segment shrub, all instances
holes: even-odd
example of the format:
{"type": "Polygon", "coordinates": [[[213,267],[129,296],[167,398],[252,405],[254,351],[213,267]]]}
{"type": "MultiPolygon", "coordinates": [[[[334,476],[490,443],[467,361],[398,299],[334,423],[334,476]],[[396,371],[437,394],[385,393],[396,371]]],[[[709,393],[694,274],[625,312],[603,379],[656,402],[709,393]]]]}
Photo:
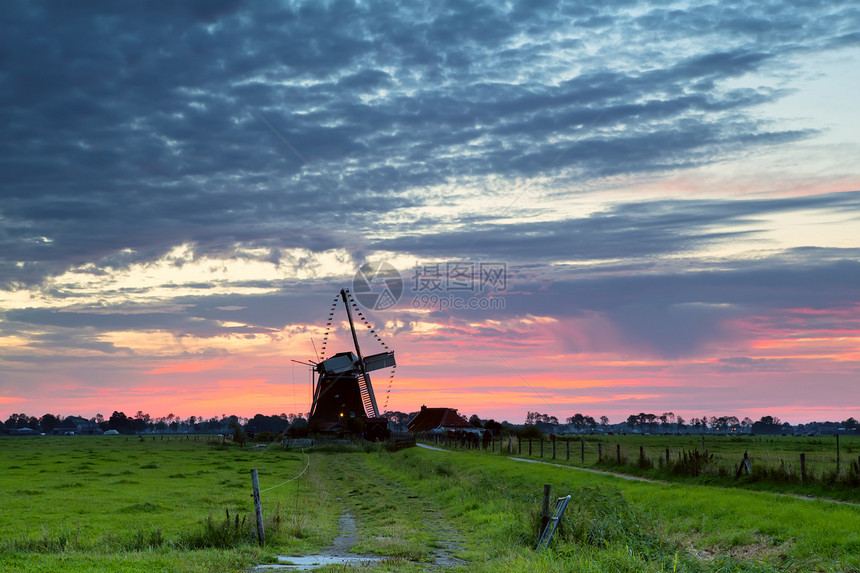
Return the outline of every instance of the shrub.
{"type": "Polygon", "coordinates": [[[685,450],[680,457],[669,465],[669,473],[680,476],[698,476],[707,468],[712,457],[701,454],[696,450],[691,452],[685,450]]]}
{"type": "Polygon", "coordinates": [[[542,432],[534,425],[526,425],[521,429],[517,430],[516,435],[521,439],[535,439],[539,440],[543,438],[542,432]]]}

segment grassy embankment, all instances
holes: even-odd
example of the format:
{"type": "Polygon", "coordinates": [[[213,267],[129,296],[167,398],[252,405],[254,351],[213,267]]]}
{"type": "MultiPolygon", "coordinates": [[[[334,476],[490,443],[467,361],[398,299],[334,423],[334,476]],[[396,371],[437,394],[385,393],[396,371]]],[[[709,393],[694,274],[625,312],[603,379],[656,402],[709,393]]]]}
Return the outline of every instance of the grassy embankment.
{"type": "Polygon", "coordinates": [[[823,501],[808,501],[766,493],[701,486],[641,482],[543,465],[529,464],[478,452],[432,452],[412,450],[370,460],[383,476],[396,476],[426,499],[435,501],[466,538],[471,571],[582,571],[860,571],[860,512],[857,507],[823,501]],[[554,543],[552,551],[536,554],[533,549],[543,483],[551,484],[555,495],[573,495],[561,536],[554,543]]]}
{"type": "Polygon", "coordinates": [[[435,452],[415,448],[395,453],[311,453],[309,470],[300,480],[262,493],[267,522],[267,546],[260,550],[254,539],[249,469],[258,468],[263,490],[295,476],[306,466],[305,456],[273,447],[249,450],[190,441],[145,441],[105,438],[29,438],[0,440],[0,486],[3,490],[0,527],[0,568],[17,571],[243,571],[257,563],[272,562],[276,554],[301,554],[322,549],[334,540],[338,515],[348,510],[360,524],[355,550],[390,556],[376,567],[385,571],[433,570],[437,548],[452,541],[460,546],[469,571],[830,571],[860,571],[860,512],[856,507],[704,486],[652,484],[521,462],[481,452],[435,452]],[[553,494],[574,496],[562,530],[548,552],[534,552],[542,484],[553,484],[553,494]]]}
{"type": "Polygon", "coordinates": [[[860,462],[860,437],[842,437],[840,441],[840,462],[837,467],[836,439],[832,437],[757,436],[708,436],[704,437],[707,456],[701,455],[696,463],[695,452],[703,453],[702,436],[648,435],[584,436],[584,462],[581,438],[559,438],[556,443],[556,457],[552,458],[552,443],[544,438],[542,456],[540,442],[532,439],[530,456],[528,441],[511,438],[513,455],[580,467],[599,469],[682,483],[706,484],[813,496],[860,502],[860,462]],[[752,473],[743,472],[737,479],[737,470],[746,452],[749,457],[752,473]],[[800,453],[805,453],[806,480],[801,477],[800,453]],[[665,463],[667,447],[669,451],[669,464],[665,463]],[[602,462],[599,458],[599,443],[602,447],[602,462]],[[620,445],[620,463],[618,457],[620,445]]]}

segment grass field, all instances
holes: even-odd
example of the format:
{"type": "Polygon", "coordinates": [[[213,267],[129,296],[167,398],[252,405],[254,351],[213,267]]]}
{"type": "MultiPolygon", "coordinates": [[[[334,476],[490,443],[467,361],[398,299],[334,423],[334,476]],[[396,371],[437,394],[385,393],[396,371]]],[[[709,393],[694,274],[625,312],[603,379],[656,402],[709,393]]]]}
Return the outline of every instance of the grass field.
{"type": "MultiPolygon", "coordinates": [[[[255,546],[249,522],[253,521],[250,468],[259,469],[261,489],[299,473],[306,464],[305,456],[273,449],[241,450],[233,445],[221,446],[217,441],[161,440],[113,437],[17,438],[1,439],[0,484],[3,491],[0,526],[1,564],[14,571],[86,570],[237,571],[271,557],[255,546]],[[231,525],[239,517],[239,532],[231,532],[223,523],[229,513],[231,525]]],[[[312,472],[303,482],[268,493],[271,544],[283,550],[312,550],[330,542],[337,524],[325,514],[336,514],[322,488],[311,488],[316,478],[312,472]],[[314,500],[310,506],[319,511],[287,512],[289,504],[295,505],[297,491],[302,498],[314,500]],[[281,503],[281,518],[274,512],[281,503]]]]}
{"type": "Polygon", "coordinates": [[[334,451],[286,452],[278,446],[246,449],[203,439],[140,439],[117,437],[12,438],[0,440],[0,568],[13,571],[246,571],[261,563],[275,563],[277,555],[299,555],[318,551],[333,543],[339,516],[347,510],[360,525],[354,550],[388,557],[375,568],[386,571],[421,571],[442,569],[433,561],[441,545],[459,547],[464,571],[860,571],[860,507],[821,501],[807,501],[768,493],[698,485],[647,483],[545,465],[526,463],[479,451],[439,452],[416,448],[400,451],[334,451]],[[562,529],[548,551],[535,553],[541,493],[546,482],[556,495],[573,495],[562,529]],[[260,549],[254,535],[250,469],[258,469],[267,533],[267,544],[260,549]],[[288,481],[308,468],[298,481],[288,481]]]}
{"type": "MultiPolygon", "coordinates": [[[[649,435],[630,434],[610,436],[559,437],[555,444],[555,458],[550,440],[519,440],[515,437],[503,439],[502,448],[506,453],[509,447],[515,455],[575,466],[613,471],[655,479],[782,492],[860,502],[860,438],[842,436],[839,445],[839,465],[837,459],[836,441],[834,437],[757,436],[705,436],[701,436],[649,435]],[[750,462],[751,473],[742,470],[740,480],[736,473],[746,453],[750,462]],[[800,453],[805,454],[805,480],[801,472],[800,453]],[[700,456],[699,465],[695,464],[694,453],[707,451],[707,456],[700,456]],[[666,449],[670,456],[666,464],[666,449]]],[[[445,444],[461,448],[455,440],[445,444]]],[[[497,440],[491,447],[499,452],[497,440]]]]}

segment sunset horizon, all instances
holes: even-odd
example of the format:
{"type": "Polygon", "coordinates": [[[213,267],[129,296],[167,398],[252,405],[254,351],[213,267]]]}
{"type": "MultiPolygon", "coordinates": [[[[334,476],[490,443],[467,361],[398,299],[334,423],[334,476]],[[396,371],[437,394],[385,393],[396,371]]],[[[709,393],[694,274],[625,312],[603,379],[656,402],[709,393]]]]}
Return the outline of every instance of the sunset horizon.
{"type": "Polygon", "coordinates": [[[522,423],[527,413],[606,415],[615,423],[637,413],[779,418],[792,424],[860,418],[860,117],[858,12],[840,4],[807,7],[750,3],[741,6],[635,3],[623,6],[419,5],[356,2],[244,4],[230,1],[147,5],[12,4],[2,18],[0,106],[5,128],[0,217],[0,421],[15,413],[95,416],[121,412],[205,417],[309,412],[311,380],[308,362],[354,349],[339,290],[355,292],[360,343],[368,354],[390,346],[398,367],[371,375],[380,410],[415,412],[423,405],[458,409],[463,415],[522,423]]]}

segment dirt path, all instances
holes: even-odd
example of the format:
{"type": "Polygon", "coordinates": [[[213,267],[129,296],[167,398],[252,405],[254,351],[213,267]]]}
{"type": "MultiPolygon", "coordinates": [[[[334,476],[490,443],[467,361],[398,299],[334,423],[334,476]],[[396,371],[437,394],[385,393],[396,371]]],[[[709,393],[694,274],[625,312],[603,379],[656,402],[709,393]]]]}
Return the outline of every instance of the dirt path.
{"type": "Polygon", "coordinates": [[[368,566],[383,559],[379,556],[373,555],[362,555],[351,553],[350,550],[357,540],[357,527],[354,517],[348,512],[344,512],[340,517],[338,523],[338,535],[334,540],[331,547],[319,553],[299,556],[277,556],[281,563],[256,566],[255,571],[306,571],[329,565],[355,565],[368,566]]]}
{"type": "MultiPolygon", "coordinates": [[[[427,505],[418,493],[400,481],[388,479],[374,472],[357,455],[342,459],[347,463],[332,463],[327,469],[338,495],[337,500],[343,503],[343,512],[338,521],[338,533],[330,547],[316,554],[299,556],[278,556],[280,563],[257,566],[254,571],[306,571],[329,565],[350,565],[370,567],[387,560],[403,560],[412,561],[420,555],[393,555],[389,557],[383,555],[355,553],[352,548],[362,539],[362,520],[376,520],[388,503],[396,503],[399,508],[405,508],[410,515],[421,516],[410,523],[433,538],[433,549],[431,554],[421,553],[416,565],[429,567],[437,572],[468,564],[454,555],[461,550],[462,537],[440,511],[427,505]]],[[[384,553],[387,540],[383,537],[377,537],[384,553]]],[[[363,546],[367,547],[367,531],[363,546]]]]}

